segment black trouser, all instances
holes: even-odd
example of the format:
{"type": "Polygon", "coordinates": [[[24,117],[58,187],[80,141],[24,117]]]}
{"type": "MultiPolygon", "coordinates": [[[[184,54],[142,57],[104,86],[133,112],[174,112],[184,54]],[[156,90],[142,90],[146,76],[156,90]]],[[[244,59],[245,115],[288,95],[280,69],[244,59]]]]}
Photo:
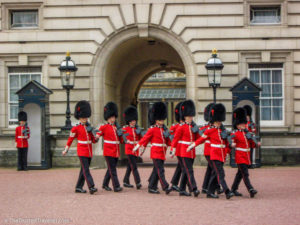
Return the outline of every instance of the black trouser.
{"type": "Polygon", "coordinates": [[[21,170],[27,169],[27,160],[28,148],[18,148],[18,169],[21,170]]]}
{"type": "MultiPolygon", "coordinates": [[[[202,187],[202,189],[208,190],[209,186],[209,184],[210,178],[214,172],[212,163],[210,159],[210,156],[205,156],[205,157],[207,161],[208,162],[206,171],[202,187]]],[[[219,189],[220,189],[220,185],[218,184],[216,188],[219,189]]]]}
{"type": "Polygon", "coordinates": [[[81,168],[78,179],[76,186],[76,188],[83,188],[84,184],[84,181],[86,181],[88,188],[94,187],[94,182],[92,176],[91,176],[89,168],[91,161],[92,158],[88,157],[79,156],[80,164],[81,164],[81,168]]]}
{"type": "Polygon", "coordinates": [[[131,171],[134,177],[135,183],[138,184],[141,182],[139,173],[137,169],[137,163],[136,165],[137,157],[138,156],[132,155],[127,155],[128,157],[128,161],[127,168],[123,181],[125,183],[130,184],[130,180],[129,179],[131,171]]]}
{"type": "Polygon", "coordinates": [[[177,156],[178,160],[178,162],[173,176],[171,182],[172,184],[177,186],[179,183],[180,178],[182,174],[182,168],[181,157],[177,156]]]}
{"type": "Polygon", "coordinates": [[[103,181],[103,186],[108,186],[109,184],[110,179],[112,180],[112,184],[114,189],[119,188],[120,186],[117,174],[116,165],[117,167],[118,158],[107,156],[105,156],[105,158],[107,165],[108,168],[103,181]]]}
{"type": "MultiPolygon", "coordinates": [[[[251,161],[251,165],[255,164],[255,161],[253,162],[253,155],[255,150],[257,150],[255,148],[250,148],[250,161],[251,161]]],[[[254,160],[255,160],[255,159],[254,160]]]]}
{"type": "Polygon", "coordinates": [[[183,171],[182,182],[180,185],[180,189],[183,190],[184,186],[184,182],[188,184],[189,190],[191,192],[197,190],[197,185],[195,180],[194,175],[193,167],[194,159],[185,157],[182,157],[183,171]]]}
{"type": "Polygon", "coordinates": [[[236,174],[232,187],[232,191],[236,191],[237,190],[242,179],[243,179],[246,186],[248,190],[253,189],[253,187],[250,182],[248,170],[248,165],[244,164],[237,164],[238,168],[238,172],[236,174]]]}
{"type": "Polygon", "coordinates": [[[228,193],[229,189],[226,183],[225,178],[225,174],[223,166],[224,164],[223,162],[216,160],[211,160],[213,169],[214,170],[212,174],[209,182],[208,191],[210,193],[214,193],[218,186],[219,185],[221,185],[226,194],[228,193]]]}
{"type": "Polygon", "coordinates": [[[160,181],[161,185],[163,190],[166,190],[169,186],[169,185],[165,178],[164,164],[164,160],[158,159],[153,159],[153,170],[149,178],[149,184],[148,188],[156,190],[157,189],[158,181],[160,181]]]}

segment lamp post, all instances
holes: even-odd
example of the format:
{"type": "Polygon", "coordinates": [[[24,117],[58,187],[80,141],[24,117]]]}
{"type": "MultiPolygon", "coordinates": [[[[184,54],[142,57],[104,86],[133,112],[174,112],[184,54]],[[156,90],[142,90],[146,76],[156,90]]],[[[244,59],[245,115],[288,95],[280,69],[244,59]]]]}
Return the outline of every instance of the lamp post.
{"type": "Polygon", "coordinates": [[[212,53],[212,57],[210,58],[209,59],[205,67],[206,67],[207,71],[208,77],[209,86],[213,88],[214,99],[214,103],[216,103],[216,90],[219,86],[220,88],[221,80],[222,70],[224,66],[222,62],[217,56],[217,50],[215,49],[213,49],[212,53]]]}
{"type": "Polygon", "coordinates": [[[73,89],[74,85],[75,77],[77,69],[75,62],[72,60],[71,59],[70,54],[71,53],[67,52],[66,57],[61,63],[58,69],[59,69],[61,77],[62,86],[65,90],[66,88],[67,96],[67,102],[66,117],[65,126],[60,129],[65,130],[71,130],[72,127],[70,117],[71,112],[70,109],[70,90],[73,89]]]}

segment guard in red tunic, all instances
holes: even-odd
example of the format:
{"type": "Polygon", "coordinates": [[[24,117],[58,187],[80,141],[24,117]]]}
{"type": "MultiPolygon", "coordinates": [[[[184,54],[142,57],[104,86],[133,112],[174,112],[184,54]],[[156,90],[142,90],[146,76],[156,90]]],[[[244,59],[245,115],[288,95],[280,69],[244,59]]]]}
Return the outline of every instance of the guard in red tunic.
{"type": "Polygon", "coordinates": [[[210,114],[212,125],[210,128],[205,131],[203,135],[192,144],[190,145],[188,149],[191,149],[203,143],[207,140],[209,140],[211,145],[210,146],[210,159],[213,166],[214,172],[209,181],[207,197],[210,198],[218,198],[218,195],[214,195],[218,184],[222,186],[225,192],[227,200],[228,199],[235,195],[229,189],[225,180],[225,174],[223,166],[226,159],[226,156],[230,151],[227,140],[229,132],[223,127],[222,122],[225,121],[226,110],[223,104],[216,104],[211,108],[210,114]]]}
{"type": "Polygon", "coordinates": [[[81,168],[75,190],[76,193],[87,193],[83,188],[85,180],[87,184],[89,189],[90,194],[94,194],[98,190],[94,186],[94,182],[91,174],[89,168],[93,154],[92,144],[97,142],[95,137],[93,133],[93,129],[89,123],[88,124],[88,119],[91,115],[91,110],[89,102],[85,101],[79,101],[75,107],[74,117],[81,122],[72,128],[64,151],[62,153],[64,157],[67,154],[72,143],[75,138],[77,139],[77,154],[79,158],[80,162],[81,168]]]}
{"type": "Polygon", "coordinates": [[[186,100],[181,105],[181,118],[184,118],[185,122],[180,125],[175,134],[174,138],[172,142],[171,154],[175,154],[174,153],[177,149],[178,144],[180,144],[180,148],[182,164],[183,174],[180,185],[180,196],[191,196],[191,194],[185,191],[186,184],[188,184],[189,190],[196,198],[200,193],[197,187],[196,181],[194,175],[193,166],[194,160],[196,156],[195,148],[193,148],[188,151],[188,147],[199,137],[199,128],[193,122],[193,118],[195,115],[195,109],[194,102],[190,100],[186,100]]]}
{"type": "Polygon", "coordinates": [[[104,118],[107,122],[107,123],[99,127],[99,132],[97,133],[97,137],[103,136],[104,143],[103,148],[103,155],[105,158],[107,165],[107,171],[104,178],[102,188],[108,191],[113,191],[109,186],[110,178],[112,181],[114,192],[118,192],[122,191],[122,187],[120,187],[116,169],[118,160],[120,156],[120,142],[122,139],[123,132],[122,129],[116,121],[118,114],[118,110],[117,105],[113,102],[108,102],[104,108],[104,118]]]}
{"type": "Polygon", "coordinates": [[[22,170],[27,171],[27,165],[28,145],[28,140],[30,137],[30,130],[27,124],[27,116],[26,112],[22,111],[18,113],[19,126],[16,128],[15,133],[15,146],[17,147],[18,151],[18,166],[17,170],[19,171],[22,170]]]}
{"type": "MultiPolygon", "coordinates": [[[[207,191],[210,178],[213,171],[212,162],[211,164],[210,155],[210,141],[208,140],[206,140],[204,146],[204,155],[207,161],[207,167],[204,179],[202,186],[202,192],[203,194],[207,194],[208,191],[207,191]]],[[[207,105],[204,111],[204,120],[208,123],[199,128],[200,132],[199,133],[201,137],[205,131],[210,128],[211,125],[210,120],[211,120],[209,116],[211,108],[214,106],[214,103],[211,103],[207,105]]]]}
{"type": "MultiPolygon", "coordinates": [[[[173,176],[171,182],[173,191],[174,190],[180,192],[180,190],[178,186],[180,178],[182,175],[182,167],[180,149],[180,142],[177,146],[175,154],[178,160],[178,162],[173,176]]],[[[180,125],[180,124],[184,122],[185,121],[180,118],[180,105],[183,103],[181,102],[177,104],[175,108],[175,120],[178,122],[170,127],[170,134],[174,137],[176,133],[176,131],[180,125]]]]}
{"type": "Polygon", "coordinates": [[[165,178],[164,163],[166,159],[165,155],[166,155],[167,148],[171,143],[169,130],[167,128],[164,124],[164,121],[167,117],[167,110],[166,105],[162,102],[156,102],[149,111],[150,113],[148,116],[151,127],[147,131],[147,132],[139,142],[133,149],[134,152],[140,148],[142,152],[149,142],[151,142],[151,158],[153,161],[153,170],[149,180],[148,193],[159,194],[158,187],[158,181],[160,181],[162,188],[167,195],[171,192],[172,188],[170,188],[168,183],[165,178]]]}
{"type": "Polygon", "coordinates": [[[141,129],[137,124],[138,117],[138,113],[136,107],[132,106],[129,106],[129,107],[125,109],[123,116],[127,125],[123,127],[123,140],[125,144],[125,154],[127,155],[128,159],[127,169],[123,180],[123,185],[124,187],[133,188],[133,185],[130,184],[130,180],[129,180],[131,172],[132,172],[136,186],[137,189],[140,189],[142,185],[141,186],[141,181],[139,173],[137,167],[137,160],[139,155],[139,151],[134,152],[132,151],[135,145],[137,145],[139,140],[141,139],[141,134],[142,130],[141,129]]]}
{"type": "MultiPolygon", "coordinates": [[[[238,171],[236,175],[231,189],[235,196],[242,196],[242,194],[237,191],[242,178],[250,194],[250,197],[253,198],[257,192],[253,187],[250,182],[249,176],[248,167],[251,163],[250,148],[254,148],[256,144],[255,138],[253,138],[253,133],[249,132],[246,127],[247,121],[246,114],[246,110],[243,108],[237,108],[233,113],[232,123],[234,131],[231,133],[232,141],[231,145],[235,150],[235,159],[238,169],[238,171]]],[[[260,141],[256,143],[260,146],[260,141]]]]}
{"type": "MultiPolygon", "coordinates": [[[[247,120],[246,128],[247,130],[255,135],[257,134],[256,125],[253,121],[252,118],[252,109],[250,105],[245,105],[243,108],[246,110],[247,120]]],[[[255,162],[255,148],[250,148],[251,160],[251,167],[254,168],[255,162]]]]}

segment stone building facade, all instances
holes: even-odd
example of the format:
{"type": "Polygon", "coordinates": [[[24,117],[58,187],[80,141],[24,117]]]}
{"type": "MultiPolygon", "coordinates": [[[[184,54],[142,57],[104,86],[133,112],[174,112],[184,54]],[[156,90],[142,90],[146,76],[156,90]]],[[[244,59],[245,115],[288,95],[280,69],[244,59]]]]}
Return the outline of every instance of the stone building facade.
{"type": "MultiPolygon", "coordinates": [[[[74,88],[71,92],[71,110],[77,101],[85,99],[90,101],[93,113],[90,121],[96,125],[103,122],[102,110],[105,103],[111,100],[117,102],[121,112],[129,103],[135,103],[141,86],[150,75],[163,69],[180,71],[186,75],[186,97],[195,101],[197,109],[196,121],[201,124],[205,105],[212,101],[213,93],[208,84],[205,66],[213,48],[218,49],[218,55],[224,63],[221,87],[217,91],[217,100],[225,104],[228,114],[226,123],[230,124],[232,108],[232,97],[229,89],[242,78],[248,77],[263,86],[262,107],[263,162],[267,163],[296,162],[300,143],[300,2],[295,0],[187,0],[104,0],[100,1],[92,0],[38,0],[1,0],[0,22],[0,152],[2,165],[13,164],[15,150],[13,137],[17,107],[17,100],[14,95],[15,91],[31,79],[36,79],[54,92],[50,97],[50,122],[52,138],[53,164],[59,166],[63,162],[59,155],[67,137],[56,133],[64,123],[66,106],[66,92],[62,89],[58,67],[68,50],[72,58],[76,62],[78,69],[74,88]]],[[[95,148],[96,155],[101,155],[101,147],[99,143],[95,148]]]]}

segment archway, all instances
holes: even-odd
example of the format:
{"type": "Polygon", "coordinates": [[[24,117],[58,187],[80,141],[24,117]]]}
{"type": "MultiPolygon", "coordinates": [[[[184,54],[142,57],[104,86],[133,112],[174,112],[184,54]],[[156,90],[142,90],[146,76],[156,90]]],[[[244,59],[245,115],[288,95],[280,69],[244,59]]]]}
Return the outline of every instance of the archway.
{"type": "Polygon", "coordinates": [[[149,27],[147,37],[140,37],[138,27],[131,27],[123,30],[115,34],[107,40],[99,50],[93,64],[91,84],[92,89],[90,99],[93,109],[93,123],[99,123],[102,119],[102,112],[104,104],[108,101],[115,101],[118,105],[121,113],[128,104],[136,103],[137,95],[141,85],[151,74],[161,70],[163,66],[168,70],[174,69],[182,72],[186,74],[186,97],[195,100],[196,85],[195,83],[196,71],[194,61],[191,53],[183,41],[176,35],[170,31],[161,28],[153,27],[149,27]]]}

